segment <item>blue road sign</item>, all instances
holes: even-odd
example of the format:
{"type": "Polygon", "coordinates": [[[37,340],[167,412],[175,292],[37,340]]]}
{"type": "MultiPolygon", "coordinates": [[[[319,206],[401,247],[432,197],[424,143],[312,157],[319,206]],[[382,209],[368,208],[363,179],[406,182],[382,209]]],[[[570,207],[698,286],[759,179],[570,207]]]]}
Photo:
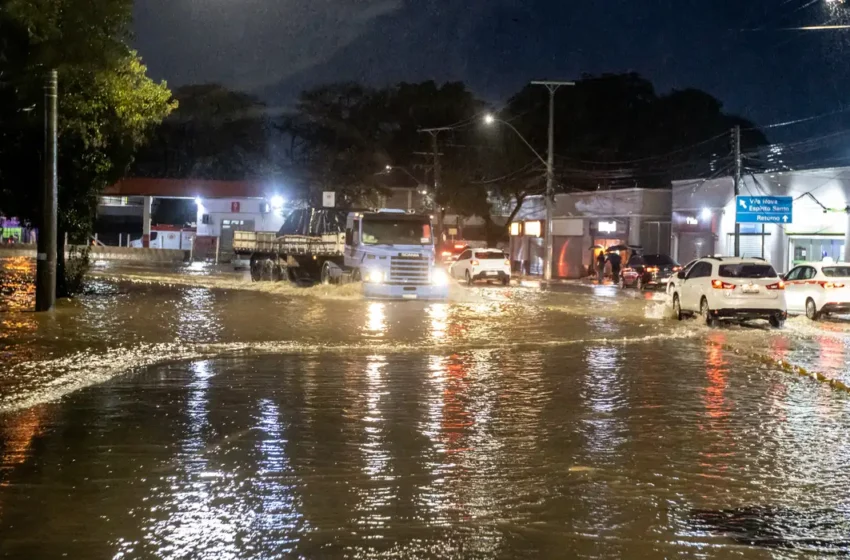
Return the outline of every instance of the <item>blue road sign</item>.
{"type": "Polygon", "coordinates": [[[767,223],[790,224],[793,220],[793,199],[789,196],[738,196],[736,200],[736,223],[767,223]]]}

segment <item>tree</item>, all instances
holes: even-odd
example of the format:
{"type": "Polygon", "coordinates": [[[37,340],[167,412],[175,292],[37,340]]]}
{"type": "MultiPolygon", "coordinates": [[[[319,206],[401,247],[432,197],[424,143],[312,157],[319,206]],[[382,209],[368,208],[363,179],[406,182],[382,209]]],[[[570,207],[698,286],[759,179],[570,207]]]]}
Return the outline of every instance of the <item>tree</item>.
{"type": "Polygon", "coordinates": [[[134,175],[149,177],[236,180],[268,176],[276,173],[269,152],[269,121],[264,104],[249,94],[232,91],[218,84],[187,85],[174,91],[174,97],[180,106],[158,126],[150,143],[139,152],[133,170],[134,175]]]}
{"type": "MultiPolygon", "coordinates": [[[[66,231],[80,238],[89,232],[95,214],[97,197],[105,187],[123,176],[132,161],[134,152],[145,140],[148,132],[176,107],[165,83],[155,83],[149,79],[138,55],[127,46],[132,5],[129,0],[4,0],[0,6],[0,145],[0,212],[21,217],[38,226],[43,144],[43,81],[48,69],[57,69],[60,77],[59,116],[59,223],[60,241],[66,231]]],[[[63,255],[60,250],[60,268],[63,255]]]]}

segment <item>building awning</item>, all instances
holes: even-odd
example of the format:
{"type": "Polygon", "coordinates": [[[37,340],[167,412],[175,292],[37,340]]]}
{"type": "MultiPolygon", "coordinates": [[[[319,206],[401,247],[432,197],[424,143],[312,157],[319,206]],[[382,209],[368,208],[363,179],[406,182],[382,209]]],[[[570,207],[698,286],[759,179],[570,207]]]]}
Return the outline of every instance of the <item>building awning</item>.
{"type": "Polygon", "coordinates": [[[125,178],[113,185],[106,188],[103,194],[107,196],[152,196],[164,198],[266,198],[276,194],[268,183],[249,181],[232,181],[185,179],[129,178],[125,178]]]}

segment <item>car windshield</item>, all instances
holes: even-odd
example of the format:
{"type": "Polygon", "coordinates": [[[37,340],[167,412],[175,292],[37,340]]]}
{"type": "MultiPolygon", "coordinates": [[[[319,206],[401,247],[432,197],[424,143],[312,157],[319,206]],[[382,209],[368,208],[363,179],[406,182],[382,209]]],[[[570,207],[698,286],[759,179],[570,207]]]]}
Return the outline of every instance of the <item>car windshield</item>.
{"type": "Polygon", "coordinates": [[[364,219],[363,226],[362,242],[367,245],[385,244],[390,245],[426,245],[431,243],[431,230],[430,223],[416,220],[404,219],[395,220],[382,218],[375,220],[364,219]]]}
{"type": "Polygon", "coordinates": [[[659,255],[645,255],[643,258],[645,264],[652,266],[676,266],[677,264],[672,258],[666,255],[657,254],[659,255]]]}
{"type": "Polygon", "coordinates": [[[500,260],[505,259],[505,253],[498,251],[488,251],[484,252],[475,252],[475,258],[485,260],[500,260]]]}
{"type": "Polygon", "coordinates": [[[762,278],[772,278],[777,277],[777,273],[772,266],[768,264],[746,263],[739,263],[737,264],[728,264],[719,266],[719,273],[721,277],[742,278],[751,278],[755,279],[762,278]]]}
{"type": "Polygon", "coordinates": [[[828,277],[850,277],[850,266],[835,266],[833,267],[824,267],[822,270],[824,275],[828,277]]]}

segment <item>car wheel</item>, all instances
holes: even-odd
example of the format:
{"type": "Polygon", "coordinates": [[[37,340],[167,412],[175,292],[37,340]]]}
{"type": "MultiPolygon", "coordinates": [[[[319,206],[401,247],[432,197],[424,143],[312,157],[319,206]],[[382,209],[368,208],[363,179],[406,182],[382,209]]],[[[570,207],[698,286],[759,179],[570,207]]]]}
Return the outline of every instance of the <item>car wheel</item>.
{"type": "Polygon", "coordinates": [[[785,320],[776,315],[774,315],[769,317],[769,324],[774,328],[778,329],[783,328],[785,320]]]}
{"type": "Polygon", "coordinates": [[[623,276],[620,276],[618,284],[620,289],[625,289],[626,287],[626,285],[625,280],[623,276]]]}
{"type": "Polygon", "coordinates": [[[502,282],[504,286],[509,286],[510,284],[510,277],[507,277],[503,279],[502,282]]]}
{"type": "Polygon", "coordinates": [[[468,270],[465,273],[465,279],[468,286],[472,286],[474,282],[468,270]]]}
{"type": "Polygon", "coordinates": [[[644,290],[644,282],[642,276],[641,276],[637,278],[636,288],[639,292],[644,290]]]}
{"type": "Polygon", "coordinates": [[[704,296],[701,301],[700,308],[700,313],[706,325],[710,327],[714,326],[716,322],[714,318],[711,315],[711,311],[707,300],[704,296]]]}
{"type": "Polygon", "coordinates": [[[810,320],[815,321],[820,318],[820,314],[817,309],[816,305],[813,299],[809,298],[806,302],[806,315],[810,320]]]}
{"type": "Polygon", "coordinates": [[[673,317],[675,320],[682,321],[683,317],[679,295],[674,293],[673,298],[673,317]]]}

